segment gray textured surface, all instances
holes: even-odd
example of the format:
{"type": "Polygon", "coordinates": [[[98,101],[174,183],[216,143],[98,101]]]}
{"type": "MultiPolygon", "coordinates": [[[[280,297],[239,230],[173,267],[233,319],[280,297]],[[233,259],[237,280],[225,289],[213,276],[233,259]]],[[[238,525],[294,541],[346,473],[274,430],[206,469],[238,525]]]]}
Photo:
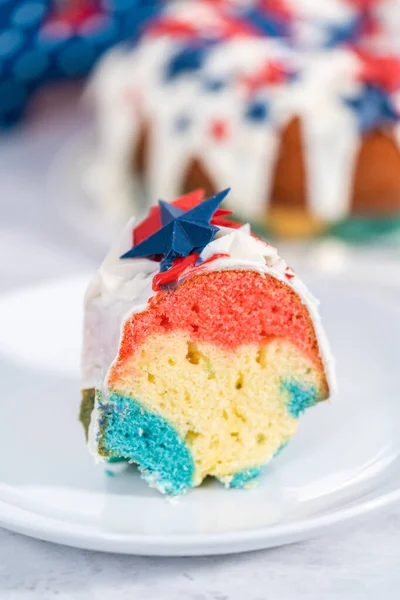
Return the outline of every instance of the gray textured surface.
{"type": "MultiPolygon", "coordinates": [[[[228,557],[181,559],[159,559],[98,554],[49,544],[0,530],[0,598],[8,600],[32,599],[139,600],[185,599],[196,600],[340,600],[394,600],[399,598],[400,506],[385,510],[332,535],[316,540],[268,551],[228,557]]],[[[0,141],[1,210],[0,221],[0,291],[13,288],[42,279],[79,272],[94,265],[100,257],[100,251],[91,247],[63,220],[58,199],[47,194],[47,175],[50,162],[62,143],[76,128],[76,122],[64,113],[62,126],[55,130],[52,121],[41,121],[0,141]]]]}

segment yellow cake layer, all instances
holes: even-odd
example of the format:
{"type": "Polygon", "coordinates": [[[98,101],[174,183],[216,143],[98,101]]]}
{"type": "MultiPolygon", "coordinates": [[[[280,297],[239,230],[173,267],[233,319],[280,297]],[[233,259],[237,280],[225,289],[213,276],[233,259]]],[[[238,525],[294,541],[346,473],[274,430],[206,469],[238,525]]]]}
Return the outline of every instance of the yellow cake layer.
{"type": "Polygon", "coordinates": [[[288,341],[275,340],[260,346],[244,345],[233,351],[226,351],[208,343],[193,343],[185,332],[150,336],[119,372],[119,378],[111,390],[123,396],[128,396],[143,404],[147,409],[160,415],[174,427],[190,448],[196,465],[195,484],[199,484],[206,475],[222,477],[268,462],[280,446],[296,432],[298,419],[289,414],[287,404],[290,399],[288,390],[282,389],[282,380],[294,380],[306,388],[312,386],[319,390],[323,388],[323,374],[288,341]]]}

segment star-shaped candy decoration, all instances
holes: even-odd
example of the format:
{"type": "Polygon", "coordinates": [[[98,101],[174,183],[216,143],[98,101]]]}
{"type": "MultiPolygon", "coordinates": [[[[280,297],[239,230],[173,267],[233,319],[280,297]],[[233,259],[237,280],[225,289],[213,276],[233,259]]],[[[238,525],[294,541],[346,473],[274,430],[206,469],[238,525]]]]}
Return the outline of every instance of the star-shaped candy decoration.
{"type": "MultiPolygon", "coordinates": [[[[198,204],[186,210],[181,198],[181,207],[178,203],[170,204],[159,200],[159,213],[155,206],[152,210],[148,219],[143,223],[140,232],[139,241],[135,231],[134,235],[135,243],[132,249],[122,256],[121,259],[144,257],[163,256],[159,271],[164,272],[171,268],[176,259],[187,257],[193,253],[198,254],[214,239],[219,227],[211,222],[214,214],[230,190],[227,189],[198,204]],[[161,220],[161,227],[152,232],[148,237],[143,238],[144,232],[143,226],[145,222],[146,233],[153,229],[159,219],[161,220]]],[[[187,202],[187,197],[182,199],[187,202]]],[[[194,202],[191,197],[190,202],[194,202]]]]}
{"type": "Polygon", "coordinates": [[[325,46],[329,49],[333,49],[341,44],[350,43],[354,43],[361,37],[364,27],[364,20],[362,16],[356,15],[355,17],[343,23],[327,26],[326,31],[326,38],[325,46]]]}
{"type": "Polygon", "coordinates": [[[346,98],[345,101],[348,106],[355,111],[358,119],[359,128],[362,133],[366,133],[383,124],[392,124],[399,120],[400,116],[396,110],[388,93],[384,91],[381,87],[372,85],[366,85],[363,89],[360,95],[355,98],[346,98]]]}

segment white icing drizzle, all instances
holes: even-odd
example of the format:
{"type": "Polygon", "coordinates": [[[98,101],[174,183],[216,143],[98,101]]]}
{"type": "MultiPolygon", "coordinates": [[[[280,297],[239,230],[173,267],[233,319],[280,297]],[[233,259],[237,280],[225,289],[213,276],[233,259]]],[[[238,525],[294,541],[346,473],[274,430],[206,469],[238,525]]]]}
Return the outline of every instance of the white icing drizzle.
{"type": "MultiPolygon", "coordinates": [[[[360,90],[358,79],[361,61],[350,48],[339,48],[327,51],[291,49],[280,40],[254,37],[230,39],[210,50],[200,71],[182,74],[172,81],[166,81],[166,68],[181,42],[166,36],[146,35],[134,50],[118,49],[109,54],[100,65],[91,84],[91,94],[96,106],[98,129],[97,154],[90,178],[92,188],[96,187],[103,200],[123,214],[132,209],[131,160],[143,123],[149,123],[149,150],[145,183],[148,198],[154,203],[160,197],[171,200],[180,194],[184,177],[191,160],[198,159],[218,190],[231,185],[232,192],[228,200],[233,208],[246,218],[254,220],[266,215],[279,147],[280,133],[293,118],[300,117],[304,160],[306,167],[307,206],[310,213],[327,222],[340,220],[350,214],[353,175],[361,139],[354,110],[342,99],[355,96],[360,90]],[[264,123],[253,122],[244,116],[250,96],[243,83],[244,78],[253,75],[265,61],[279,62],[298,74],[296,80],[262,87],[256,95],[268,102],[270,116],[264,123]],[[228,128],[226,139],[218,141],[210,133],[211,124],[222,120],[228,128]],[[218,92],[204,91],[204,80],[222,79],[226,86],[218,92]],[[188,117],[190,123],[185,131],[176,131],[177,120],[188,117]],[[129,105],[129,96],[137,99],[129,105]]],[[[316,30],[326,24],[346,24],[354,15],[354,8],[345,0],[326,2],[319,0],[291,0],[296,9],[296,24],[305,21],[315,23],[316,30]]],[[[196,2],[173,3],[166,8],[168,13],[209,32],[220,24],[216,6],[196,2]]]]}

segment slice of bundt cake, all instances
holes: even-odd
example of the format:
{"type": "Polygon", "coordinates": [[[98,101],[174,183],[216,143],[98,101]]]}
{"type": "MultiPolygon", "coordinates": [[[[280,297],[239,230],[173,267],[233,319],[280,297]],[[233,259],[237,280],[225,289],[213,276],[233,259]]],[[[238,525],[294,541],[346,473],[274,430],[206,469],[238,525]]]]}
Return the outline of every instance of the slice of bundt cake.
{"type": "Polygon", "coordinates": [[[84,350],[82,419],[88,427],[89,445],[96,456],[103,459],[118,458],[137,463],[144,479],[164,493],[178,494],[201,483],[207,475],[214,476],[229,487],[243,487],[283,448],[296,431],[299,417],[304,410],[329,396],[332,386],[332,361],[314,299],[273,247],[252,236],[247,227],[225,219],[226,212],[218,209],[226,191],[200,203],[200,193],[195,192],[169,205],[162,203],[133,231],[130,223],[127,235],[106,260],[87,293],[84,350]]]}

